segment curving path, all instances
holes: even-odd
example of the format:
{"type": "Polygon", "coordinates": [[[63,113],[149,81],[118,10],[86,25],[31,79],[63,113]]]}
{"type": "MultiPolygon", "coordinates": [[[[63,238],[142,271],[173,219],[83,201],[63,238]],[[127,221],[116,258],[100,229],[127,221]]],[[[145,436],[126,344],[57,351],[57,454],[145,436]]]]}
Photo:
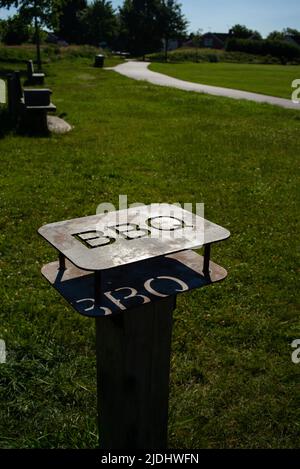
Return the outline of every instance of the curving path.
{"type": "Polygon", "coordinates": [[[279,106],[284,108],[300,110],[300,104],[293,103],[291,100],[243,91],[227,88],[218,87],[199,84],[185,81],[174,78],[160,73],[154,72],[148,69],[149,63],[134,61],[130,61],[109,69],[115,71],[125,76],[133,79],[146,81],[156,85],[175,88],[187,91],[191,91],[218,96],[226,97],[236,99],[243,99],[260,103],[266,103],[279,106]]]}

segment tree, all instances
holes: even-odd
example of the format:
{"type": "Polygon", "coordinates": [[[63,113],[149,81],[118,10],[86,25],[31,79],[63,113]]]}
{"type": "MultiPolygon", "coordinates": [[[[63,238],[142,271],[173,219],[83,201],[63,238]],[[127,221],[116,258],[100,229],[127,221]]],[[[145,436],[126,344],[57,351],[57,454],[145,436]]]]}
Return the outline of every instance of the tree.
{"type": "Polygon", "coordinates": [[[2,38],[3,42],[7,45],[19,45],[23,43],[28,41],[30,37],[30,30],[27,21],[23,18],[21,14],[17,14],[7,20],[6,25],[2,38]]]}
{"type": "Polygon", "coordinates": [[[0,19],[0,42],[4,41],[3,40],[4,35],[6,31],[7,25],[7,21],[5,20],[0,19]]]}
{"type": "Polygon", "coordinates": [[[0,7],[4,7],[9,8],[13,6],[17,8],[19,13],[29,24],[33,21],[35,30],[35,37],[37,52],[37,58],[38,68],[41,69],[40,35],[40,30],[41,24],[52,28],[57,21],[59,12],[61,8],[63,0],[0,0],[0,7]]]}
{"type": "Polygon", "coordinates": [[[145,57],[145,54],[156,51],[161,45],[160,19],[161,7],[161,0],[125,0],[123,5],[120,9],[120,21],[121,29],[120,33],[126,40],[126,46],[133,55],[145,57]]]}
{"type": "Polygon", "coordinates": [[[166,55],[167,55],[169,40],[182,37],[186,34],[187,21],[182,13],[180,4],[175,0],[125,0],[123,6],[120,10],[121,34],[127,36],[127,46],[132,54],[145,56],[146,53],[153,52],[161,48],[163,40],[164,42],[166,55]]]}
{"type": "Polygon", "coordinates": [[[92,4],[87,7],[81,14],[80,18],[81,26],[83,30],[83,39],[88,43],[97,46],[101,43],[107,43],[111,44],[115,37],[117,32],[117,21],[114,9],[113,9],[111,1],[103,0],[94,0],[92,4]]]}
{"type": "Polygon", "coordinates": [[[64,0],[59,18],[58,35],[70,43],[78,44],[83,43],[84,29],[84,24],[81,18],[82,13],[88,8],[87,0],[64,0]]]}
{"type": "Polygon", "coordinates": [[[249,29],[245,26],[244,25],[236,24],[236,25],[232,27],[229,33],[231,37],[239,39],[244,39],[261,40],[262,38],[261,34],[257,31],[249,29]]]}
{"type": "Polygon", "coordinates": [[[203,40],[203,28],[202,30],[201,28],[194,32],[192,32],[190,33],[187,38],[188,41],[191,42],[193,47],[198,47],[198,49],[201,45],[203,40]]]}
{"type": "Polygon", "coordinates": [[[165,60],[167,61],[168,56],[168,52],[169,40],[173,38],[179,39],[183,38],[186,34],[186,30],[188,23],[181,10],[181,5],[177,3],[177,0],[162,0],[160,15],[160,22],[161,34],[164,41],[165,53],[165,60]]]}
{"type": "Polygon", "coordinates": [[[279,41],[285,40],[285,33],[281,31],[278,31],[274,30],[267,36],[267,40],[281,40],[279,41]]]}
{"type": "Polygon", "coordinates": [[[296,29],[291,28],[287,28],[283,30],[284,34],[288,36],[292,36],[293,38],[300,39],[300,31],[296,29]]]}
{"type": "Polygon", "coordinates": [[[298,29],[288,28],[286,28],[281,31],[276,31],[278,30],[273,31],[268,35],[267,39],[270,40],[284,41],[289,37],[290,37],[297,40],[298,42],[300,39],[300,31],[296,30],[298,29]]]}
{"type": "Polygon", "coordinates": [[[283,30],[284,36],[285,34],[285,39],[290,40],[288,39],[292,39],[299,47],[300,45],[300,31],[296,29],[291,28],[287,28],[283,30]]]}

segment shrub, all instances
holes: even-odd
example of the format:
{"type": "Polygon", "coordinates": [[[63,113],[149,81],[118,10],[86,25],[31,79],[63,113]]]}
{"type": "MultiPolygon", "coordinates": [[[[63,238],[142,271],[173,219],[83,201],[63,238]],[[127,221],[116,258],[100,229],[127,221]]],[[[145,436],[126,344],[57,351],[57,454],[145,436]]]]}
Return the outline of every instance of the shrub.
{"type": "MultiPolygon", "coordinates": [[[[199,48],[181,48],[168,53],[168,60],[170,63],[191,62],[201,63],[202,62],[218,62],[241,63],[266,64],[280,64],[281,62],[279,58],[268,55],[256,55],[238,51],[228,51],[199,48]]],[[[164,53],[160,52],[153,54],[149,54],[147,57],[148,60],[159,62],[164,62],[165,58],[164,53]]]]}
{"type": "Polygon", "coordinates": [[[240,39],[232,38],[228,40],[226,48],[227,51],[237,51],[246,53],[259,55],[266,56],[270,56],[279,58],[282,63],[286,63],[291,60],[300,59],[300,47],[297,46],[284,41],[274,40],[256,40],[240,39]]]}
{"type": "MultiPolygon", "coordinates": [[[[95,48],[91,46],[76,46],[60,47],[56,45],[49,45],[45,46],[42,46],[42,62],[53,62],[65,57],[75,57],[92,58],[101,51],[99,48],[95,48]]],[[[34,60],[36,56],[36,49],[34,45],[30,44],[27,44],[22,46],[0,46],[0,62],[15,63],[21,63],[32,59],[34,60]]]]}
{"type": "Polygon", "coordinates": [[[220,61],[219,56],[216,54],[208,54],[207,56],[210,63],[216,63],[220,61]]]}
{"type": "Polygon", "coordinates": [[[30,28],[25,22],[21,15],[15,15],[15,16],[7,20],[6,25],[2,39],[6,45],[19,45],[29,40],[30,36],[30,28]]]}
{"type": "MultiPolygon", "coordinates": [[[[221,56],[225,53],[222,51],[214,50],[210,49],[194,48],[179,48],[179,49],[172,51],[168,53],[168,61],[173,62],[183,62],[187,61],[194,62],[217,62],[221,60],[221,56]]],[[[152,54],[148,54],[147,58],[154,61],[158,61],[165,62],[165,54],[162,52],[152,54]]]]}

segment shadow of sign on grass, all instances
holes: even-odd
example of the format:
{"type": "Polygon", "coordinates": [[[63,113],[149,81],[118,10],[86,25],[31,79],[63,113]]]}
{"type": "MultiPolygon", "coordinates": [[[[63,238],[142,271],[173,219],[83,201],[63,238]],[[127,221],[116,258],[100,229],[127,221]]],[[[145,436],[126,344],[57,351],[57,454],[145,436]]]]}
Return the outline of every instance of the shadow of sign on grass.
{"type": "Polygon", "coordinates": [[[66,270],[61,271],[57,262],[46,265],[42,270],[43,274],[54,287],[72,306],[78,312],[84,316],[93,317],[105,316],[120,313],[126,310],[136,308],[144,304],[157,301],[170,296],[175,296],[179,294],[224,280],[228,273],[221,267],[211,262],[211,275],[206,277],[203,273],[203,258],[192,251],[185,251],[180,253],[152,259],[140,264],[138,268],[123,266],[117,269],[111,269],[107,271],[103,280],[103,293],[100,305],[95,305],[94,288],[94,277],[92,273],[78,269],[68,261],[66,270]]]}

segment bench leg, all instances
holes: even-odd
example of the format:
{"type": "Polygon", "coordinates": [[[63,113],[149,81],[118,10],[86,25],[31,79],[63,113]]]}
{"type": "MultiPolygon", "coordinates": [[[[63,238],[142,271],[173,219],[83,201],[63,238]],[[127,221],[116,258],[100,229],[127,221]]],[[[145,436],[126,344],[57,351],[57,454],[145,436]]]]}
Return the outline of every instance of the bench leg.
{"type": "Polygon", "coordinates": [[[30,134],[37,134],[44,135],[49,134],[49,131],[47,121],[47,112],[42,110],[40,111],[35,111],[31,112],[26,110],[21,114],[20,125],[20,130],[30,134]]]}

